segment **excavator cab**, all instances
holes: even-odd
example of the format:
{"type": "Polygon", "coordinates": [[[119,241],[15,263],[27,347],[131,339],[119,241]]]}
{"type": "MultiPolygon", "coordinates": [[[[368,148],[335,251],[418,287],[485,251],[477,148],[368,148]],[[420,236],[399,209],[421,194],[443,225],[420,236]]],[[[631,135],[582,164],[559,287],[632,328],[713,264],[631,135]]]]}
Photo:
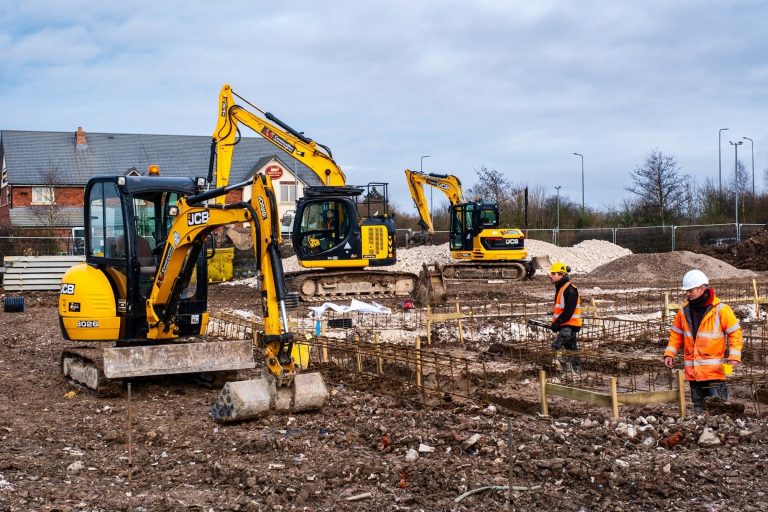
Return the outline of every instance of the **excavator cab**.
{"type": "MultiPolygon", "coordinates": [[[[372,209],[370,201],[385,197],[374,188],[365,195],[366,187],[319,187],[305,187],[305,194],[297,203],[292,239],[295,251],[302,266],[312,268],[381,266],[394,264],[395,260],[395,229],[394,220],[384,209],[365,212],[372,209]]],[[[384,198],[380,204],[387,204],[384,198]]]]}
{"type": "Polygon", "coordinates": [[[499,207],[494,204],[475,202],[451,205],[450,251],[491,251],[517,249],[523,248],[523,233],[518,230],[504,230],[504,236],[500,236],[499,230],[499,207]],[[505,235],[512,231],[518,233],[519,237],[509,237],[505,235]],[[485,230],[491,230],[484,234],[485,230]]]}
{"type": "MultiPolygon", "coordinates": [[[[92,178],[86,186],[84,205],[86,263],[73,267],[72,283],[62,287],[61,326],[64,337],[71,340],[117,340],[124,341],[145,339],[147,332],[146,301],[150,293],[169,228],[174,218],[168,213],[181,196],[188,196],[199,191],[192,178],[165,178],[153,176],[118,176],[92,178]]],[[[204,251],[200,251],[188,282],[180,294],[178,325],[181,336],[198,334],[206,327],[201,324],[207,301],[207,269],[204,251]]]]}

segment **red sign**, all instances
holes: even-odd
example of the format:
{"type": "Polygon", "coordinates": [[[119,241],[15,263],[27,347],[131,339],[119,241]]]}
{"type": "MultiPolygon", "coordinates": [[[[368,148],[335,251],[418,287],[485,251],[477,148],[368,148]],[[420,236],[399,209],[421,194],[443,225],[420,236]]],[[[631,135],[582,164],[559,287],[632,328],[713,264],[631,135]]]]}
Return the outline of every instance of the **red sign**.
{"type": "Polygon", "coordinates": [[[278,165],[271,165],[265,168],[264,173],[268,176],[273,179],[277,179],[283,176],[283,169],[278,165]]]}

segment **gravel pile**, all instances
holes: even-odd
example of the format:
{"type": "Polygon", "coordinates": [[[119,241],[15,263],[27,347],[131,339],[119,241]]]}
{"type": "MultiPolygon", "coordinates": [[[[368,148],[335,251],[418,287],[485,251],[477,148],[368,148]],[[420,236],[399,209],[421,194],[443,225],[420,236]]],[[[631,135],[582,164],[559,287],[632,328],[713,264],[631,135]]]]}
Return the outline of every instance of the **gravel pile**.
{"type": "MultiPolygon", "coordinates": [[[[526,243],[530,257],[543,256],[548,256],[551,261],[562,261],[571,267],[573,273],[587,273],[599,266],[626,255],[632,255],[631,251],[606,241],[598,240],[586,240],[573,247],[559,247],[543,241],[528,239],[526,243]]],[[[446,243],[442,245],[422,246],[398,250],[397,255],[398,262],[394,265],[386,267],[379,267],[376,269],[417,273],[421,270],[423,263],[434,263],[445,264],[453,261],[446,243]]],[[[299,271],[303,269],[298,263],[296,255],[282,260],[285,272],[299,271]]]]}
{"type": "Polygon", "coordinates": [[[655,280],[662,276],[671,279],[680,279],[688,270],[697,269],[703,271],[711,280],[726,279],[739,279],[756,277],[756,273],[749,270],[741,270],[723,261],[707,255],[694,253],[687,251],[678,251],[674,252],[641,254],[634,254],[616,259],[597,268],[589,273],[589,277],[622,281],[655,280]]]}

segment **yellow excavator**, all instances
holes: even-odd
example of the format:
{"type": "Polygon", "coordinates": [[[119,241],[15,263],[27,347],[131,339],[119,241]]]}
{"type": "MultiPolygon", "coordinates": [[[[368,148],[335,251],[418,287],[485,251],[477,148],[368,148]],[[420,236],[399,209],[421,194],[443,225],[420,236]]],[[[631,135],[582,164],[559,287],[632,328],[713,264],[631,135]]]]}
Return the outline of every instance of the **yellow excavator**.
{"type": "Polygon", "coordinates": [[[62,279],[58,308],[62,337],[76,343],[62,351],[61,368],[67,379],[105,396],[119,391],[122,379],[145,376],[175,374],[229,375],[236,370],[254,368],[253,340],[201,341],[208,325],[207,294],[206,238],[215,228],[234,223],[247,223],[250,227],[254,251],[260,274],[264,331],[256,337],[266,370],[260,379],[226,384],[213,415],[220,421],[243,419],[275,410],[304,410],[321,407],[328,395],[320,373],[298,373],[298,349],[288,328],[287,309],[299,299],[286,293],[278,249],[280,241],[275,197],[270,178],[261,174],[231,186],[225,185],[208,190],[207,178],[161,177],[156,166],[151,166],[147,176],[95,176],[86,184],[84,206],[86,261],[70,268],[62,279]],[[252,198],[247,202],[224,204],[222,199],[229,191],[252,186],[252,198]]]}
{"type": "Polygon", "coordinates": [[[550,262],[547,257],[529,258],[525,243],[525,235],[520,229],[499,227],[499,211],[498,204],[465,200],[460,180],[453,175],[417,172],[406,169],[405,174],[411,195],[420,218],[418,223],[423,230],[409,237],[412,246],[431,242],[434,231],[429,205],[424,192],[424,186],[430,186],[445,194],[450,203],[449,249],[452,258],[458,262],[441,265],[436,263],[432,266],[425,264],[414,292],[415,299],[421,303],[440,304],[446,301],[445,279],[499,279],[518,280],[531,279],[538,268],[546,268],[550,262]]]}
{"type": "Polygon", "coordinates": [[[396,263],[395,227],[394,218],[388,213],[387,183],[373,183],[360,187],[347,185],[346,176],[334,160],[329,148],[312,140],[269,113],[265,112],[235,93],[229,85],[224,85],[220,91],[218,107],[218,122],[212,139],[212,153],[216,155],[215,173],[217,181],[228,178],[235,146],[239,140],[240,125],[247,127],[310,169],[323,185],[304,187],[304,196],[296,202],[292,235],[292,242],[299,264],[309,270],[285,274],[288,286],[299,293],[303,300],[312,301],[350,298],[407,297],[415,286],[417,278],[416,274],[370,269],[374,267],[390,266],[396,263]]]}

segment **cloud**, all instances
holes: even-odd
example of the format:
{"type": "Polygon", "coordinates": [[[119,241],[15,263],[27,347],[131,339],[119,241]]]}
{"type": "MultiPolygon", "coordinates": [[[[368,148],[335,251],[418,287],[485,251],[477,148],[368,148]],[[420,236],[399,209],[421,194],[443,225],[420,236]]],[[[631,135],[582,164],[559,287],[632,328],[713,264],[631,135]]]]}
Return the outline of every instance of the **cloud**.
{"type": "MultiPolygon", "coordinates": [[[[49,1],[4,2],[0,48],[4,64],[0,81],[0,104],[6,129],[71,130],[80,125],[91,131],[208,135],[214,129],[218,88],[228,82],[243,96],[330,147],[353,183],[389,179],[394,200],[405,208],[411,207],[402,172],[405,167],[418,168],[420,155],[429,154],[424,170],[452,172],[469,187],[480,164],[505,172],[513,182],[542,186],[553,195],[555,185],[562,185],[561,195],[581,202],[580,161],[572,152],[584,153],[586,201],[596,207],[615,204],[628,197],[629,173],[654,147],[676,156],[684,170],[702,180],[718,174],[717,128],[729,126],[726,136],[754,138],[756,167],[766,167],[765,80],[768,71],[762,22],[768,8],[756,0],[705,5],[694,1],[625,3],[584,2],[404,1],[277,2],[269,4],[235,1],[224,4],[171,1],[101,4],[77,0],[64,3],[49,1]]],[[[724,137],[722,153],[732,155],[724,137]]]]}

